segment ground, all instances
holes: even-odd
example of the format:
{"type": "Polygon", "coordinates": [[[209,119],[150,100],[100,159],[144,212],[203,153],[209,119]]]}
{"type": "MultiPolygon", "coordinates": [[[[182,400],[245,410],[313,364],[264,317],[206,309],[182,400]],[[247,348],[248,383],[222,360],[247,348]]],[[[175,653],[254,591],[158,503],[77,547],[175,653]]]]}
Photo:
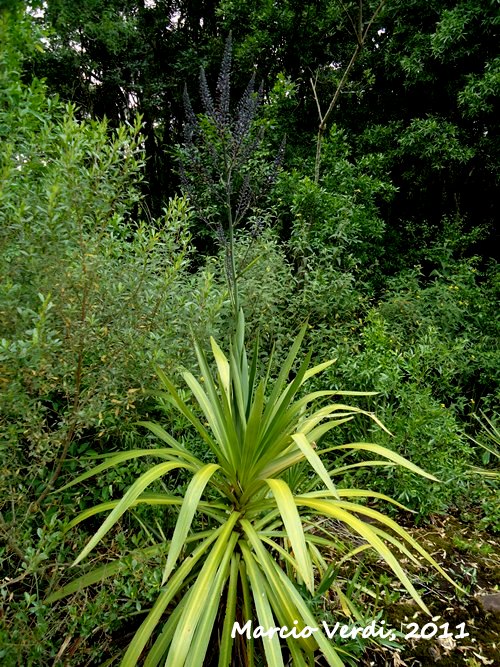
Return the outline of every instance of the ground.
{"type": "MultiPolygon", "coordinates": [[[[403,667],[425,667],[436,664],[442,667],[479,667],[483,665],[500,666],[500,535],[491,535],[470,523],[463,524],[453,517],[434,517],[431,524],[421,528],[410,529],[411,533],[464,589],[465,593],[454,590],[453,586],[427,568],[419,573],[420,590],[424,589],[423,598],[433,614],[433,619],[438,626],[447,622],[455,638],[410,640],[401,639],[402,650],[379,647],[374,651],[368,649],[363,658],[363,665],[403,667]],[[455,637],[460,632],[454,628],[461,623],[465,623],[465,631],[471,635],[461,639],[455,637]]],[[[421,627],[431,620],[401,590],[401,597],[397,595],[398,584],[394,583],[391,593],[388,597],[392,599],[386,608],[386,618],[392,627],[408,631],[405,625],[413,621],[421,627]]]]}

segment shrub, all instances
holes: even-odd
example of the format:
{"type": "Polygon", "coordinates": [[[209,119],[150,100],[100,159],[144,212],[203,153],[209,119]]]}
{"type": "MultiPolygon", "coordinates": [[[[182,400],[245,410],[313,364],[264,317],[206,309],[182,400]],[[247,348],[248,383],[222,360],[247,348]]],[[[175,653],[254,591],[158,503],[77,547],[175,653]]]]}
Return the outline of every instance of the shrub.
{"type": "Polygon", "coordinates": [[[464,433],[465,421],[479,403],[487,407],[495,403],[498,392],[498,317],[495,311],[497,270],[495,265],[483,273],[478,270],[474,261],[454,261],[448,258],[427,279],[418,267],[393,278],[379,303],[366,310],[364,317],[323,330],[322,350],[337,358],[337,363],[329,372],[333,387],[349,386],[358,390],[369,388],[379,392],[377,409],[381,419],[389,425],[394,438],[389,438],[383,432],[367,433],[362,423],[352,425],[357,438],[370,438],[386,447],[394,447],[417,464],[425,467],[446,483],[433,487],[425,479],[413,480],[400,470],[368,477],[370,485],[393,496],[424,516],[432,512],[443,511],[463,503],[470,492],[470,478],[467,473],[471,458],[471,446],[464,433]]]}
{"type": "Polygon", "coordinates": [[[480,427],[480,432],[477,437],[468,436],[471,441],[482,449],[482,460],[483,464],[493,464],[492,469],[474,467],[474,471],[484,476],[495,479],[500,477],[500,471],[498,467],[500,460],[500,430],[497,425],[497,419],[494,420],[488,417],[483,413],[481,417],[474,415],[474,416],[480,427]]]}
{"type": "MultiPolygon", "coordinates": [[[[209,272],[189,273],[192,211],[185,198],[175,197],[166,204],[164,215],[153,221],[146,216],[138,189],[143,169],[143,144],[140,121],[112,130],[105,121],[78,120],[75,109],[47,96],[43,82],[24,83],[20,77],[19,42],[33,38],[23,6],[18,17],[2,11],[0,15],[0,284],[0,390],[2,394],[0,428],[0,495],[1,577],[0,594],[9,604],[0,626],[0,644],[6,647],[0,661],[16,660],[23,664],[45,664],[58,653],[51,641],[63,622],[39,601],[37,591],[47,584],[49,564],[57,574],[59,563],[68,559],[69,550],[60,548],[61,504],[69,515],[89,503],[110,498],[139,471],[132,468],[123,476],[102,477],[88,499],[71,493],[56,501],[49,495],[68,458],[113,448],[117,437],[126,448],[136,437],[132,423],[148,412],[140,388],[151,385],[155,361],[170,369],[193,364],[194,355],[189,340],[191,330],[204,337],[217,332],[218,314],[222,304],[221,293],[215,291],[209,272]]],[[[86,620],[78,609],[68,624],[68,631],[84,637],[86,620]]],[[[112,595],[107,597],[108,609],[116,606],[112,595]]]]}

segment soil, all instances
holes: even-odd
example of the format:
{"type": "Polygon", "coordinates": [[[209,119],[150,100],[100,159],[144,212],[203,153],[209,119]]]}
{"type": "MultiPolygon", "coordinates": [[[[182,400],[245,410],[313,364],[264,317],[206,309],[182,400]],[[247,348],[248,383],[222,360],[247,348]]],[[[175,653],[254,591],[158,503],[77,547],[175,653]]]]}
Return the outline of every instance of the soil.
{"type": "MultiPolygon", "coordinates": [[[[380,647],[366,652],[361,665],[401,667],[426,667],[432,665],[443,667],[478,667],[485,665],[500,667],[500,535],[489,535],[472,525],[465,525],[452,517],[433,517],[432,525],[408,530],[412,535],[466,592],[460,592],[429,567],[425,566],[418,571],[419,589],[424,591],[422,597],[433,615],[433,620],[437,626],[447,622],[453,638],[401,639],[401,651],[380,647]],[[455,626],[465,623],[464,632],[470,635],[460,639],[460,629],[455,626]]],[[[431,621],[402,590],[402,597],[385,608],[387,624],[396,629],[408,632],[407,624],[414,621],[420,628],[431,621]]]]}

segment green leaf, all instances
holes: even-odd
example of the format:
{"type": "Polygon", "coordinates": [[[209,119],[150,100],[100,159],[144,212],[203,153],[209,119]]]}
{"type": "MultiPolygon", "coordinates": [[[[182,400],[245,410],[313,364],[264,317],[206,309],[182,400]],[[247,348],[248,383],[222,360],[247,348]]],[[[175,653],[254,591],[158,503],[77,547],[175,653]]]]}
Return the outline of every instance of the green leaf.
{"type": "MultiPolygon", "coordinates": [[[[98,567],[72,581],[49,595],[44,601],[45,604],[51,604],[66,597],[118,574],[120,570],[127,568],[127,563],[119,559],[98,567]]],[[[133,551],[129,555],[138,560],[141,559],[151,558],[166,551],[168,544],[165,543],[133,551]]]]}
{"type": "MultiPolygon", "coordinates": [[[[291,581],[276,563],[272,562],[274,569],[285,594],[289,596],[290,600],[295,603],[299,612],[303,622],[311,627],[316,627],[317,621],[307,606],[297,590],[291,581]]],[[[315,641],[330,667],[344,667],[344,664],[338,655],[330,640],[324,635],[321,630],[313,635],[315,641]]]]}
{"type": "Polygon", "coordinates": [[[307,325],[303,325],[291,348],[276,380],[274,383],[273,389],[267,403],[268,407],[266,409],[263,419],[264,423],[267,423],[274,412],[276,408],[276,403],[281,393],[283,386],[287,379],[296,357],[306,331],[307,325]]]}
{"type": "Polygon", "coordinates": [[[165,667],[183,667],[191,645],[196,628],[209,598],[211,588],[217,571],[224,560],[230,557],[238,537],[236,533],[231,534],[240,514],[234,512],[223,527],[217,541],[214,545],[193,585],[193,591],[179,621],[168,655],[165,667]]]}
{"type": "Polygon", "coordinates": [[[180,397],[174,386],[163,371],[158,367],[156,367],[156,371],[161,381],[167,389],[176,407],[189,421],[195,428],[199,434],[208,445],[213,453],[219,458],[222,454],[207,431],[199,420],[180,397]]]}
{"type": "Polygon", "coordinates": [[[307,438],[303,433],[296,433],[292,438],[304,455],[310,464],[328,489],[336,497],[338,497],[337,492],[328,472],[320,459],[312,447],[307,438]]]}
{"type": "Polygon", "coordinates": [[[156,639],[144,662],[144,667],[158,667],[162,662],[164,665],[165,655],[171,643],[175,633],[179,619],[193,589],[190,589],[179,602],[172,611],[163,627],[161,632],[156,639]]]}
{"type": "Polygon", "coordinates": [[[377,444],[369,443],[349,443],[349,444],[332,447],[327,451],[344,450],[359,450],[377,454],[383,456],[394,463],[411,471],[419,475],[427,478],[435,482],[440,482],[437,478],[422,469],[395,452],[387,448],[377,444]]]}
{"type": "Polygon", "coordinates": [[[121,667],[137,667],[139,658],[151,635],[154,631],[161,617],[174,597],[186,585],[188,576],[213,543],[223,535],[226,542],[231,531],[239,515],[234,512],[226,523],[215,530],[199,545],[193,551],[181,564],[161,592],[155,603],[134,636],[121,663],[121,667]]]}
{"type": "MultiPolygon", "coordinates": [[[[238,539],[238,534],[234,533],[230,536],[228,543],[225,546],[225,552],[223,558],[211,585],[207,598],[207,603],[203,607],[202,611],[184,667],[203,667],[206,654],[213,631],[213,629],[219,608],[223,589],[228,578],[229,562],[233,556],[234,548],[238,539]]],[[[196,589],[193,595],[197,595],[196,589]]]]}
{"type": "Polygon", "coordinates": [[[219,465],[215,464],[207,464],[194,475],[186,491],[182,505],[172,538],[163,576],[162,585],[164,585],[175,566],[178,557],[185,543],[194,515],[198,508],[201,496],[208,482],[215,471],[219,469],[219,465]]]}
{"type": "Polygon", "coordinates": [[[302,379],[301,385],[303,384],[309,379],[315,375],[321,372],[335,363],[336,363],[336,360],[330,360],[325,362],[324,362],[313,367],[307,370],[302,379]]]}
{"type": "Polygon", "coordinates": [[[392,519],[374,509],[361,505],[341,501],[336,504],[346,509],[366,515],[389,527],[407,542],[444,577],[457,588],[463,591],[449,576],[420,544],[403,528],[392,519]]]}
{"type": "MultiPolygon", "coordinates": [[[[183,502],[183,497],[166,494],[145,492],[130,505],[129,510],[140,504],[144,504],[154,506],[181,506],[183,502]]],[[[69,530],[94,515],[114,509],[121,500],[114,500],[100,504],[83,511],[68,524],[64,531],[69,530]]],[[[200,502],[197,507],[204,513],[209,516],[215,517],[219,520],[222,518],[227,519],[227,514],[228,506],[221,503],[209,502],[200,502]]]]}
{"type": "Polygon", "coordinates": [[[185,447],[176,440],[158,424],[148,421],[139,421],[135,424],[145,427],[162,440],[168,444],[184,458],[184,459],[193,464],[201,466],[202,462],[196,457],[186,450],[185,447]]]}
{"type": "Polygon", "coordinates": [[[334,428],[353,419],[353,416],[348,416],[340,419],[332,419],[329,421],[316,427],[309,431],[309,430],[301,425],[301,431],[308,435],[309,442],[317,442],[321,437],[334,428]]]}
{"type": "Polygon", "coordinates": [[[261,425],[261,420],[264,404],[264,383],[260,382],[255,393],[254,400],[250,410],[246,427],[243,448],[241,455],[241,461],[238,470],[242,484],[245,487],[247,483],[248,477],[251,472],[251,466],[258,445],[261,425]]]}
{"type": "MultiPolygon", "coordinates": [[[[343,503],[339,501],[312,499],[297,496],[294,501],[299,505],[304,505],[324,515],[329,516],[346,524],[369,542],[376,551],[386,562],[391,568],[411,596],[424,612],[431,615],[427,607],[402,568],[399,562],[373,529],[370,525],[360,519],[344,509],[342,505],[351,505],[348,503],[343,503]]],[[[357,513],[366,508],[361,505],[355,505],[357,513]]]]}
{"type": "Polygon", "coordinates": [[[214,358],[216,362],[220,380],[223,389],[230,405],[231,400],[230,389],[230,366],[226,357],[214,339],[211,336],[210,341],[214,358]]]}
{"type": "Polygon", "coordinates": [[[167,473],[175,469],[191,467],[184,464],[173,462],[168,462],[156,465],[138,478],[126,493],[82,551],[73,564],[74,567],[85,558],[88,554],[99,542],[134,502],[141,493],[153,482],[167,473]]]}
{"type": "Polygon", "coordinates": [[[176,450],[163,448],[159,449],[152,448],[146,449],[132,450],[111,455],[104,463],[97,466],[77,477],[73,480],[59,489],[58,492],[63,491],[110,468],[114,467],[126,461],[145,456],[163,458],[169,460],[178,460],[177,454],[176,450]]]}
{"type": "Polygon", "coordinates": [[[240,556],[238,553],[233,553],[231,560],[231,564],[229,580],[225,608],[225,614],[221,641],[219,649],[219,654],[218,667],[231,667],[232,648],[234,643],[231,634],[234,623],[236,619],[237,591],[239,570],[240,556]]]}
{"type": "MultiPolygon", "coordinates": [[[[273,595],[276,600],[276,608],[281,615],[288,620],[287,622],[291,627],[296,619],[300,623],[303,617],[299,611],[297,606],[283,588],[276,576],[276,573],[273,568],[275,561],[265,547],[261,534],[257,532],[250,522],[246,519],[242,519],[241,524],[246,536],[256,555],[259,567],[263,574],[267,583],[272,589],[273,595]]],[[[316,645],[313,637],[308,638],[300,638],[299,641],[305,646],[312,648],[316,645]]],[[[296,569],[295,563],[293,568],[296,569]]]]}
{"type": "MultiPolygon", "coordinates": [[[[253,613],[249,581],[246,566],[243,558],[240,562],[240,578],[243,602],[243,619],[249,619],[253,618],[253,613]]],[[[246,641],[247,661],[248,667],[255,667],[255,661],[254,657],[255,653],[255,641],[251,635],[246,641]]]]}
{"type": "Polygon", "coordinates": [[[297,464],[304,460],[305,457],[301,450],[294,447],[289,449],[288,453],[280,457],[275,459],[266,465],[266,467],[261,471],[260,476],[261,478],[276,477],[278,476],[292,466],[297,464]]]}
{"type": "MultiPolygon", "coordinates": [[[[230,439],[227,432],[224,414],[221,404],[218,400],[211,401],[199,383],[191,373],[184,373],[183,377],[193,393],[212,431],[219,446],[215,449],[220,449],[224,457],[231,465],[234,470],[235,464],[235,453],[230,444],[230,439]]],[[[207,387],[209,383],[207,379],[207,387]]]]}
{"type": "MultiPolygon", "coordinates": [[[[241,541],[240,546],[245,562],[251,586],[251,589],[259,623],[263,628],[267,629],[275,627],[275,622],[266,592],[265,582],[253,556],[245,543],[241,541]]],[[[284,667],[284,663],[279,640],[275,633],[270,637],[265,637],[262,639],[266,660],[267,667],[284,667]]]]}
{"type": "MultiPolygon", "coordinates": [[[[375,498],[383,500],[390,503],[407,512],[415,513],[415,511],[410,509],[388,496],[384,494],[377,492],[361,489],[342,489],[337,489],[337,498],[375,498]]],[[[301,494],[304,497],[324,497],[328,494],[324,491],[315,491],[301,494]]]]}
{"type": "MultiPolygon", "coordinates": [[[[292,582],[263,546],[261,540],[256,532],[247,520],[242,520],[241,524],[255,552],[264,575],[276,598],[278,606],[288,620],[289,627],[293,626],[293,621],[298,620],[301,625],[317,626],[317,621],[292,582]]],[[[334,667],[344,667],[336,652],[322,632],[318,632],[309,638],[302,638],[296,641],[303,643],[305,647],[311,647],[318,646],[330,665],[334,667]]],[[[299,626],[298,631],[303,628],[299,626]]]]}
{"type": "Polygon", "coordinates": [[[287,535],[294,553],[300,575],[309,591],[313,594],[314,586],[314,578],[312,564],[305,540],[304,535],[303,526],[292,494],[289,487],[283,480],[271,479],[264,480],[269,486],[275,498],[286,529],[287,535]]]}

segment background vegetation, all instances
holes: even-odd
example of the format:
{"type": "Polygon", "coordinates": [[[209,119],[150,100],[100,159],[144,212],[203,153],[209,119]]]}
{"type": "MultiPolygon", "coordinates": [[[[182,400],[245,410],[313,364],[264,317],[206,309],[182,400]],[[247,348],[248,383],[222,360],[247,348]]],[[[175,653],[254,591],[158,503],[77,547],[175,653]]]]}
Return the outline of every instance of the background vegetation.
{"type": "MultiPolygon", "coordinates": [[[[366,440],[393,449],[441,480],[439,484],[394,467],[347,471],[341,483],[385,493],[415,511],[412,521],[426,525],[438,516],[453,516],[493,533],[499,529],[498,477],[477,475],[471,468],[496,465],[480,444],[488,417],[490,436],[497,423],[500,372],[496,206],[500,166],[500,25],[497,2],[490,0],[387,0],[380,8],[373,2],[201,2],[65,0],[26,3],[13,1],[0,4],[0,456],[0,663],[7,665],[97,664],[114,654],[156,598],[161,585],[162,564],[134,558],[129,549],[148,545],[152,534],[169,535],[177,518],[174,510],[162,526],[154,509],[137,510],[121,519],[94,554],[94,564],[123,555],[120,577],[55,605],[45,604],[46,595],[68,580],[67,567],[99,524],[94,518],[66,534],[68,517],[97,503],[117,499],[144,468],[139,461],[107,471],[75,488],[53,492],[92,464],[92,456],[154,444],[136,422],[159,418],[169,432],[203,455],[183,416],[146,394],[157,387],[155,363],[172,375],[196,366],[193,337],[207,347],[210,334],[225,345],[233,332],[227,283],[228,262],[234,260],[250,343],[260,336],[260,361],[277,373],[301,325],[307,321],[306,344],[316,361],[337,360],[311,387],[379,392],[377,396],[352,399],[358,407],[375,412],[393,435],[360,418],[331,434],[330,445],[366,440]],[[200,66],[213,91],[228,34],[232,33],[232,112],[248,128],[234,182],[224,170],[225,137],[211,122],[206,89],[198,95],[200,66]],[[217,222],[229,211],[220,192],[232,195],[229,210],[244,212],[235,228],[235,257],[228,256],[224,227],[217,222]],[[317,168],[318,107],[326,109],[338,93],[322,136],[320,172],[317,168]],[[237,106],[253,73],[260,107],[237,106]],[[190,113],[200,121],[199,144],[183,132],[190,113]],[[194,111],[186,110],[182,93],[188,87],[194,111]],[[358,36],[370,27],[361,49],[358,36]]],[[[188,479],[180,473],[168,483],[182,493],[188,479]]]]}

